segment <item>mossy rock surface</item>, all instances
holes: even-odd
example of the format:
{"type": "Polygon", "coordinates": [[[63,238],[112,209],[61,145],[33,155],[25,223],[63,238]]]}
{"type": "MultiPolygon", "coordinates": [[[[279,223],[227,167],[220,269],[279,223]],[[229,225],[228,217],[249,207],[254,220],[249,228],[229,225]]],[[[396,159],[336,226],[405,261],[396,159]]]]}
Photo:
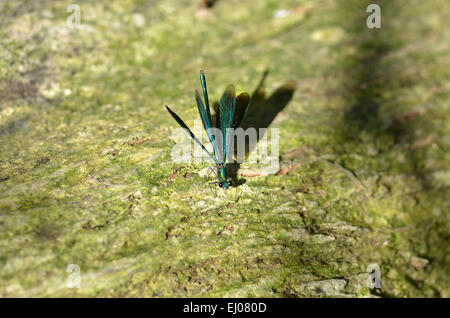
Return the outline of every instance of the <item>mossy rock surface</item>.
{"type": "MultiPolygon", "coordinates": [[[[380,1],[382,24],[380,29],[368,29],[366,23],[368,1],[216,1],[212,8],[201,9],[196,1],[77,1],[82,13],[78,29],[67,25],[69,1],[24,1],[4,1],[0,3],[0,289],[1,297],[373,297],[450,297],[449,191],[450,181],[450,48],[450,8],[447,1],[380,1]],[[241,184],[228,190],[212,189],[200,172],[209,164],[178,164],[170,159],[174,141],[170,136],[177,125],[163,107],[168,104],[190,125],[198,118],[193,91],[199,88],[199,69],[206,72],[211,102],[217,101],[228,83],[252,94],[252,103],[244,127],[279,128],[279,150],[283,174],[241,178],[241,184]],[[375,263],[381,269],[381,289],[367,287],[368,266],[375,263]],[[68,264],[77,264],[81,272],[80,288],[67,288],[68,264]],[[277,10],[297,8],[292,15],[282,18],[273,16],[277,10]]],[[[253,169],[246,162],[239,169],[253,169]]]]}

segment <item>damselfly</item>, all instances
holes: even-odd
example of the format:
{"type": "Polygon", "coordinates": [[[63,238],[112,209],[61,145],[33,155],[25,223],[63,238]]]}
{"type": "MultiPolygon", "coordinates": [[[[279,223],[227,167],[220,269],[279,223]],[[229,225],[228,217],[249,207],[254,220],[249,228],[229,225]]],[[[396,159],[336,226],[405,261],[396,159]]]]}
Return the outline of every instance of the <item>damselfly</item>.
{"type": "Polygon", "coordinates": [[[205,76],[202,70],[200,72],[200,79],[205,103],[204,104],[198,91],[195,91],[195,97],[201,119],[208,138],[212,144],[213,154],[211,154],[187,126],[181,118],[166,105],[167,109],[171,115],[177,122],[190,136],[208,155],[210,159],[214,162],[216,170],[215,173],[218,180],[218,185],[225,190],[231,186],[231,182],[227,176],[227,160],[230,156],[233,134],[233,130],[239,127],[248,109],[250,101],[250,97],[248,93],[244,92],[236,97],[234,84],[228,85],[220,99],[216,116],[216,120],[218,131],[214,131],[212,125],[212,120],[205,76]]]}

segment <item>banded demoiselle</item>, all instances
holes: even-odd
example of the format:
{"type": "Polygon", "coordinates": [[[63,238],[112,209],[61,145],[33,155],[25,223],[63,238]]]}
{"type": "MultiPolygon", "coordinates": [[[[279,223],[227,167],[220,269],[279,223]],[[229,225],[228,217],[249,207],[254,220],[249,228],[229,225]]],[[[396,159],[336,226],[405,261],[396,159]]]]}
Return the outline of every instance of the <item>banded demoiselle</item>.
{"type": "Polygon", "coordinates": [[[203,71],[200,71],[200,80],[205,104],[201,98],[199,92],[195,89],[195,98],[201,119],[208,138],[212,144],[213,154],[211,154],[187,126],[181,118],[166,105],[167,110],[177,122],[190,136],[208,155],[215,165],[216,170],[215,173],[218,180],[218,185],[225,190],[232,185],[230,180],[228,180],[226,166],[228,157],[230,153],[233,135],[233,130],[239,127],[249,107],[250,101],[250,97],[248,93],[244,92],[236,97],[234,84],[229,84],[220,98],[216,120],[218,131],[213,134],[212,120],[207,90],[206,79],[203,71]],[[221,138],[217,138],[219,133],[221,138]]]}

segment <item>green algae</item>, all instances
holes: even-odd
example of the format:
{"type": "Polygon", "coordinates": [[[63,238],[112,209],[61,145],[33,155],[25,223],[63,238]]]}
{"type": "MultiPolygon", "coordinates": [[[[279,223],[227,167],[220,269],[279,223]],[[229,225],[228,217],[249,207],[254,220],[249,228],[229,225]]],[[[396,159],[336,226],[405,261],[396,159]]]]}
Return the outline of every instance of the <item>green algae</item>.
{"type": "MultiPolygon", "coordinates": [[[[120,297],[411,297],[449,297],[449,151],[449,32],[445,25],[450,13],[445,1],[418,2],[381,1],[382,29],[372,31],[365,26],[367,1],[270,1],[247,4],[234,1],[220,1],[204,16],[199,15],[196,3],[173,1],[122,1],[115,3],[80,1],[82,27],[73,29],[66,26],[68,1],[7,2],[0,4],[0,270],[0,292],[3,297],[83,296],[120,297]],[[179,164],[171,161],[172,139],[168,138],[177,126],[162,105],[173,105],[189,125],[198,117],[193,102],[200,68],[206,71],[211,102],[217,101],[225,86],[232,81],[239,91],[252,91],[252,110],[265,109],[274,113],[267,119],[250,109],[245,126],[279,127],[281,166],[302,165],[280,176],[244,177],[245,183],[229,191],[211,190],[201,172],[207,164],[179,164]],[[367,288],[367,266],[377,264],[381,269],[381,290],[367,288]],[[81,271],[81,288],[67,288],[68,264],[77,264],[81,271]],[[280,20],[273,17],[274,10],[301,7],[300,13],[280,20]]],[[[245,162],[240,169],[253,168],[245,162]]]]}

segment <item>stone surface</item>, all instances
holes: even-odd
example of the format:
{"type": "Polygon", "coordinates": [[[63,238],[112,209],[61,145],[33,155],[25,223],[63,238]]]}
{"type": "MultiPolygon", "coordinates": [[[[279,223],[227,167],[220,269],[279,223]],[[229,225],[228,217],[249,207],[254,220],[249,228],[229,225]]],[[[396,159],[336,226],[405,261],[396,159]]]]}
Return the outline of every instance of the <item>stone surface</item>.
{"type": "MultiPolygon", "coordinates": [[[[81,24],[77,29],[69,27],[66,1],[0,1],[0,296],[5,297],[84,297],[88,296],[119,297],[238,297],[449,297],[450,258],[449,227],[450,53],[448,23],[450,11],[447,1],[381,1],[382,28],[373,30],[366,27],[368,1],[281,1],[220,1],[199,15],[196,1],[108,1],[80,2],[81,24]],[[208,163],[173,163],[170,155],[175,142],[171,135],[178,126],[163,107],[169,104],[191,127],[198,118],[193,91],[200,88],[199,69],[205,70],[211,103],[216,102],[227,85],[234,82],[237,92],[248,91],[253,99],[243,127],[279,128],[281,167],[285,173],[241,178],[247,180],[225,192],[207,182],[215,180],[204,173],[208,163]],[[366,284],[369,264],[380,267],[381,289],[369,289],[366,284]],[[80,288],[68,288],[69,264],[78,264],[81,276],[80,288]],[[293,13],[279,19],[273,14],[281,9],[293,13]]],[[[255,172],[255,167],[246,162],[238,169],[255,172]]]]}

